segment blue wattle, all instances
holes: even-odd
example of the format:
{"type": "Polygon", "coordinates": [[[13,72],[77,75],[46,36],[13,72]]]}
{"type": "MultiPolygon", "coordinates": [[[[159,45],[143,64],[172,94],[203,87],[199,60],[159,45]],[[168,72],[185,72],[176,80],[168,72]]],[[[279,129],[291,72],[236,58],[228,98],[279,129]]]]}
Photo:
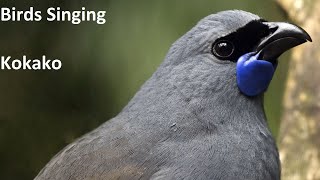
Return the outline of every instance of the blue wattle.
{"type": "Polygon", "coordinates": [[[273,64],[267,61],[263,60],[257,60],[258,55],[253,55],[251,52],[240,57],[237,62],[237,84],[241,92],[248,96],[255,96],[262,93],[267,89],[275,71],[276,65],[274,68],[273,64]]]}

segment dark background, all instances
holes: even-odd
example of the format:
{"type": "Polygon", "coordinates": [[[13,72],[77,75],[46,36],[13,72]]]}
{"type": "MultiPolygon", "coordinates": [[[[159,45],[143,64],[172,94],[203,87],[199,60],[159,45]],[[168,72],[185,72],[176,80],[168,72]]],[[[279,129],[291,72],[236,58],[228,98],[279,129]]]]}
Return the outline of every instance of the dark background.
{"type": "MultiPolygon", "coordinates": [[[[19,10],[27,10],[31,5],[37,10],[42,10],[44,16],[48,7],[60,7],[65,10],[79,10],[83,5],[88,10],[105,10],[107,22],[103,25],[99,25],[94,22],[84,22],[79,25],[74,25],[69,22],[48,22],[44,19],[40,22],[0,22],[0,55],[9,55],[20,60],[24,54],[33,59],[45,55],[50,59],[60,59],[63,64],[62,69],[57,71],[41,70],[37,71],[19,70],[0,70],[0,179],[32,179],[49,160],[55,154],[74,139],[91,130],[117,114],[130,99],[142,84],[153,72],[161,62],[170,46],[173,42],[191,28],[200,19],[212,13],[228,9],[240,9],[252,12],[272,21],[284,21],[286,16],[273,0],[245,0],[241,1],[225,0],[218,1],[208,0],[189,1],[183,0],[138,0],[134,1],[126,0],[118,1],[114,0],[100,1],[78,0],[47,2],[31,0],[22,2],[12,1],[6,4],[0,3],[1,7],[15,7],[19,10]]],[[[287,54],[281,58],[276,75],[266,96],[265,101],[267,114],[273,134],[277,136],[281,111],[281,103],[287,71],[287,54]]]]}

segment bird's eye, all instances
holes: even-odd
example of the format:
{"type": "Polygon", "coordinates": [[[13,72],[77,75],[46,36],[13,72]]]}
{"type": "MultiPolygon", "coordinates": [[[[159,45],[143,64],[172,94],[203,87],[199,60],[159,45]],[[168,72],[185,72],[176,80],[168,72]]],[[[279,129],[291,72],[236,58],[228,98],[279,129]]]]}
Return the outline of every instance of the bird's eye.
{"type": "Polygon", "coordinates": [[[234,47],[233,43],[227,40],[221,40],[213,44],[212,51],[212,52],[216,57],[221,58],[227,58],[231,56],[234,51],[234,47]]]}

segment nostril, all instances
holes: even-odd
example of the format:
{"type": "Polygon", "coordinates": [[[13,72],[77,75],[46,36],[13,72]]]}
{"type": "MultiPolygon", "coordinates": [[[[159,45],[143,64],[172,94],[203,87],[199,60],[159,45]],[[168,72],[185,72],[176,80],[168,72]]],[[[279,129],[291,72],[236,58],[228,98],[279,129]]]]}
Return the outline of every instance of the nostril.
{"type": "Polygon", "coordinates": [[[278,26],[274,25],[273,27],[269,27],[269,31],[271,35],[272,34],[278,29],[278,26]]]}
{"type": "Polygon", "coordinates": [[[268,22],[264,22],[263,24],[267,25],[269,28],[269,34],[273,34],[279,27],[277,24],[268,22]]]}

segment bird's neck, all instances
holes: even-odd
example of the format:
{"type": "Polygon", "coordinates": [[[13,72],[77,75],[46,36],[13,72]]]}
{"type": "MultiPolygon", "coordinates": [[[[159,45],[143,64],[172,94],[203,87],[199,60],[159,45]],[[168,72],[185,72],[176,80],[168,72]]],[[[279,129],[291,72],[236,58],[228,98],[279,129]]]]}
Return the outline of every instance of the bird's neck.
{"type": "MultiPolygon", "coordinates": [[[[183,99],[183,102],[188,110],[193,113],[199,118],[214,124],[221,123],[237,125],[250,123],[253,124],[259,124],[259,126],[266,126],[266,119],[263,104],[263,94],[253,97],[246,96],[239,91],[236,81],[235,66],[229,66],[223,65],[212,68],[209,63],[204,62],[200,62],[196,65],[190,65],[188,64],[172,70],[166,74],[161,74],[158,82],[162,82],[168,90],[165,92],[172,91],[176,91],[178,95],[178,99],[183,99]]],[[[153,78],[157,77],[156,73],[153,78]]],[[[160,72],[164,72],[163,68],[160,72]]]]}
{"type": "MultiPolygon", "coordinates": [[[[267,126],[266,119],[264,111],[263,102],[263,96],[252,97],[248,97],[244,95],[235,86],[233,87],[223,88],[219,91],[214,92],[210,87],[204,88],[203,93],[197,94],[187,93],[193,91],[182,87],[175,89],[180,93],[181,97],[185,99],[186,106],[189,111],[194,114],[201,121],[206,124],[206,126],[214,128],[221,126],[226,127],[226,126],[235,127],[242,127],[245,125],[251,126],[247,129],[254,128],[263,128],[268,132],[267,126]]],[[[189,87],[189,85],[185,85],[189,87]]]]}
{"type": "Polygon", "coordinates": [[[192,115],[209,128],[213,128],[221,126],[242,127],[245,125],[252,126],[252,128],[262,128],[268,131],[263,106],[263,96],[249,97],[242,94],[239,90],[236,83],[235,66],[230,66],[222,65],[218,68],[212,69],[209,64],[199,62],[196,66],[187,64],[173,69],[162,67],[146,82],[125,109],[133,112],[138,108],[145,112],[144,116],[152,116],[159,111],[163,111],[158,114],[171,114],[171,119],[178,118],[189,118],[181,116],[188,116],[192,115]],[[179,117],[172,117],[176,115],[179,117]]]}
{"type": "MultiPolygon", "coordinates": [[[[157,111],[149,109],[153,107],[161,107],[163,114],[173,113],[176,110],[180,112],[182,108],[186,113],[182,115],[188,116],[192,114],[199,120],[203,122],[209,128],[210,126],[214,127],[222,125],[228,125],[236,127],[248,124],[258,127],[267,127],[265,113],[264,115],[263,100],[263,96],[259,96],[251,98],[244,95],[239,91],[236,85],[222,85],[222,86],[209,83],[204,85],[199,81],[181,81],[183,82],[173,81],[167,79],[154,77],[155,75],[146,82],[125,109],[137,108],[136,104],[145,111],[147,117],[150,113],[149,111],[157,111]]],[[[179,113],[179,118],[182,118],[179,113]]]]}

